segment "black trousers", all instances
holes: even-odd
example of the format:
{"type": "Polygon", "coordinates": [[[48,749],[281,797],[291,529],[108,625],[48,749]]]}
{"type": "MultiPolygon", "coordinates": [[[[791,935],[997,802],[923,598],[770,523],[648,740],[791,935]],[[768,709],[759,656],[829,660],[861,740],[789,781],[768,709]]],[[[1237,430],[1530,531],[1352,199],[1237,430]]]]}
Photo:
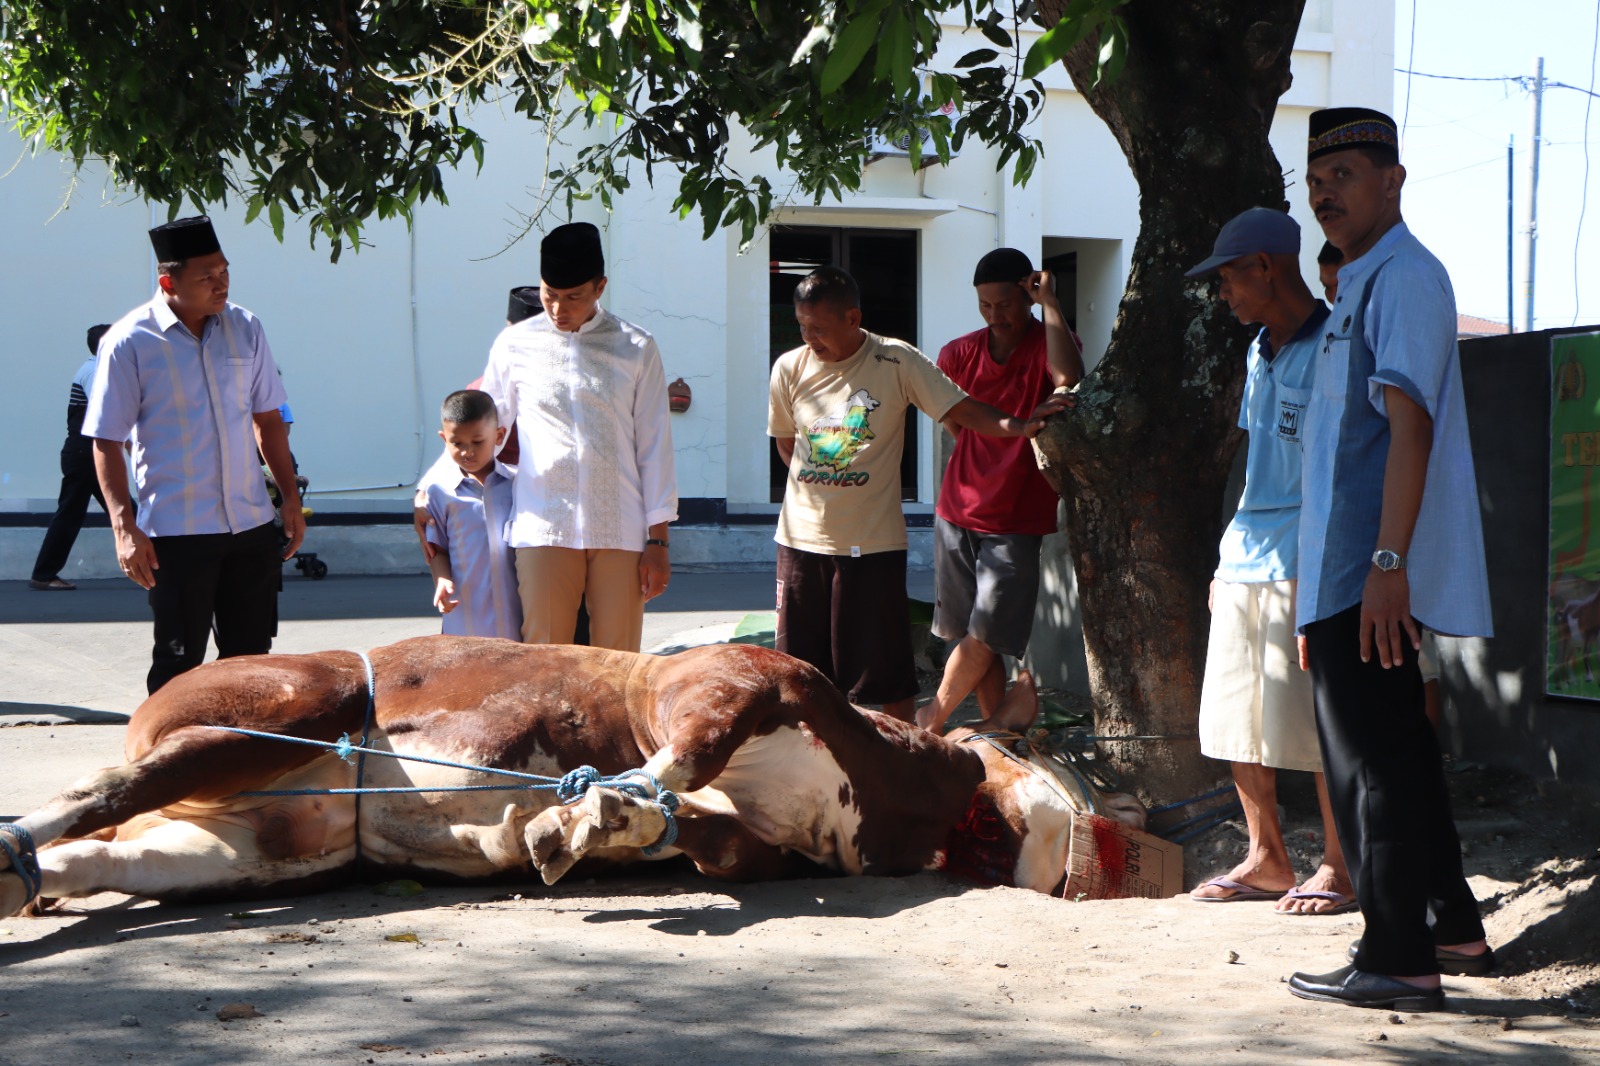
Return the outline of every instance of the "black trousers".
{"type": "Polygon", "coordinates": [[[92,441],[80,437],[66,441],[60,453],[61,481],[57,509],[47,529],[32,571],[33,581],[48,581],[57,577],[67,562],[85,517],[89,500],[93,497],[105,510],[105,502],[95,472],[92,441]]]}
{"type": "Polygon", "coordinates": [[[172,678],[204,661],[210,635],[214,630],[219,658],[268,652],[277,628],[277,595],[281,585],[281,556],[277,527],[271,522],[241,533],[152,537],[158,563],[149,599],[154,617],[154,645],[146,689],[153,694],[172,678]]]}
{"type": "Polygon", "coordinates": [[[1315,698],[1315,712],[1335,823],[1367,927],[1354,965],[1360,970],[1393,976],[1437,974],[1434,945],[1471,942],[1485,936],[1475,901],[1464,878],[1458,836],[1452,816],[1437,739],[1424,714],[1423,684],[1413,649],[1407,640],[1402,664],[1384,670],[1375,650],[1366,664],[1359,657],[1360,605],[1305,627],[1315,698]]]}

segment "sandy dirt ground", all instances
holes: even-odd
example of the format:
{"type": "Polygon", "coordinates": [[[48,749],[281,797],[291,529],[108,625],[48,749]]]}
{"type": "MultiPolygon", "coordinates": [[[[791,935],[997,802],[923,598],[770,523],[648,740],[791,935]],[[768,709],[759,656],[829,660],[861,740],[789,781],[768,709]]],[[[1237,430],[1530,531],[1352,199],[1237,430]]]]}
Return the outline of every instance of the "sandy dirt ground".
{"type": "MultiPolygon", "coordinates": [[[[1600,1050],[1600,795],[1458,765],[1450,773],[1468,868],[1503,969],[1492,979],[1446,978],[1447,1011],[1407,1016],[1295,1000],[1283,984],[1290,972],[1335,970],[1361,927],[1361,916],[1282,917],[1267,903],[1197,904],[1184,899],[1073,902],[1015,889],[966,887],[929,874],[904,879],[826,878],[743,886],[717,885],[678,862],[644,865],[618,877],[545,887],[536,880],[487,888],[428,887],[413,895],[392,896],[363,883],[323,894],[241,904],[157,905],[109,895],[73,902],[46,917],[0,919],[0,1066],[53,1066],[66,1063],[379,1063],[500,1061],[551,1066],[740,1066],[773,1063],[882,1064],[1183,1063],[1595,1063],[1600,1050]]],[[[0,813],[21,814],[84,772],[118,760],[121,725],[56,723],[0,729],[0,813]]],[[[1285,822],[1304,877],[1321,849],[1313,796],[1304,775],[1285,775],[1285,822]]],[[[1228,822],[1187,845],[1187,884],[1227,871],[1243,852],[1243,821],[1228,822]]],[[[67,704],[39,681],[10,698],[67,704]]],[[[56,638],[89,649],[94,633],[80,623],[56,638]]],[[[17,639],[48,639],[36,624],[10,630],[17,639]]]]}
{"type": "MultiPolygon", "coordinates": [[[[1014,889],[964,887],[929,874],[905,879],[828,878],[745,886],[718,886],[676,862],[548,889],[536,882],[490,888],[429,888],[396,898],[373,886],[251,904],[157,905],[102,895],[47,916],[0,921],[0,1065],[119,1062],[208,1063],[502,1061],[569,1066],[619,1066],[787,1063],[1299,1063],[1343,1061],[1589,1063],[1600,1053],[1596,943],[1600,934],[1594,800],[1470,770],[1453,775],[1471,872],[1504,973],[1489,979],[1447,978],[1448,1011],[1421,1016],[1302,1003],[1282,983],[1293,970],[1331,971],[1361,927],[1359,914],[1317,918],[1277,916],[1268,903],[1196,904],[1185,899],[1072,902],[1014,889]],[[1560,856],[1575,841],[1588,841],[1587,854],[1560,856]]],[[[1227,868],[1243,826],[1228,824],[1190,846],[1190,882],[1227,868]]],[[[1296,848],[1315,855],[1314,809],[1287,811],[1296,848]]]]}

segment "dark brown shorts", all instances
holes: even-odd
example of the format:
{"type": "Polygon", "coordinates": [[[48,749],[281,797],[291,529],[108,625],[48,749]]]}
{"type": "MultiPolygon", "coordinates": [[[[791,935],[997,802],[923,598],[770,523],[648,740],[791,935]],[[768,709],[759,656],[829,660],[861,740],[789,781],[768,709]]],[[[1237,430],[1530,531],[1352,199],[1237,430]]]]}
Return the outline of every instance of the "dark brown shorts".
{"type": "Polygon", "coordinates": [[[918,691],[910,631],[905,551],[872,553],[858,557],[821,555],[779,545],[777,559],[777,649],[816,666],[854,703],[883,704],[914,697],[918,691]]]}

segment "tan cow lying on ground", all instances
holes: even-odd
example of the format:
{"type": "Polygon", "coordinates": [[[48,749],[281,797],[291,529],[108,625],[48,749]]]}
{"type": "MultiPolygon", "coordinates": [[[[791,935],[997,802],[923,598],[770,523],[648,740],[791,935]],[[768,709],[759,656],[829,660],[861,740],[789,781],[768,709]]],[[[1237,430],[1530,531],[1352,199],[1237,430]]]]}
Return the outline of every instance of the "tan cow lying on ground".
{"type": "MultiPolygon", "coordinates": [[[[453,637],[423,637],[374,650],[375,694],[369,747],[556,777],[585,764],[609,776],[642,767],[681,799],[676,842],[659,855],[685,854],[709,877],[752,880],[789,876],[813,864],[853,874],[901,875],[931,869],[1049,892],[1063,881],[1070,820],[1068,804],[1052,786],[987,743],[962,744],[963,730],[945,739],[878,713],[857,710],[812,667],[776,652],[747,646],[708,647],[665,657],[453,637]]],[[[631,862],[662,838],[667,819],[658,804],[608,788],[591,788],[579,803],[562,806],[550,790],[365,795],[359,807],[350,795],[243,797],[249,791],[354,787],[357,766],[323,749],[202,728],[210,724],[243,727],[330,742],[361,737],[368,712],[367,675],[358,654],[328,653],[234,658],[178,676],[137,710],[128,727],[126,764],[92,774],[18,822],[38,842],[44,899],[111,891],[159,899],[234,898],[311,890],[361,876],[478,880],[538,871],[552,884],[582,858],[631,862]]],[[[367,756],[361,778],[365,787],[504,784],[489,774],[367,756]]],[[[1026,679],[1015,687],[992,727],[1023,728],[1034,716],[1037,696],[1026,679]]],[[[28,904],[21,877],[0,872],[0,917],[28,904]]]]}

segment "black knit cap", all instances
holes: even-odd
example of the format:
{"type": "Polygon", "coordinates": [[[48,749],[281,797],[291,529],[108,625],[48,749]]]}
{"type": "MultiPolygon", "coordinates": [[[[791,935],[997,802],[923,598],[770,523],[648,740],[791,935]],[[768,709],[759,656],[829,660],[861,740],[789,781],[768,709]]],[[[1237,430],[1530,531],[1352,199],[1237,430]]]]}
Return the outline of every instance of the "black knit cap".
{"type": "Polygon", "coordinates": [[[562,289],[578,287],[603,275],[605,269],[600,234],[596,225],[585,222],[563,224],[548,233],[541,242],[540,276],[542,281],[553,288],[562,289]]]}
{"type": "Polygon", "coordinates": [[[1020,283],[1034,272],[1032,263],[1026,254],[1017,249],[1004,247],[991,251],[980,258],[975,269],[973,281],[974,286],[995,282],[1020,283]]]}
{"type": "Polygon", "coordinates": [[[1352,107],[1339,107],[1315,111],[1309,116],[1307,162],[1326,154],[1357,148],[1384,148],[1398,153],[1399,140],[1395,121],[1385,113],[1368,108],[1352,107]]]}
{"type": "Polygon", "coordinates": [[[148,233],[157,261],[162,263],[182,261],[211,254],[221,250],[220,244],[208,216],[203,215],[176,220],[151,229],[148,233]]]}
{"type": "Polygon", "coordinates": [[[510,290],[508,303],[507,320],[509,324],[514,324],[544,312],[538,286],[520,286],[510,290]]]}

